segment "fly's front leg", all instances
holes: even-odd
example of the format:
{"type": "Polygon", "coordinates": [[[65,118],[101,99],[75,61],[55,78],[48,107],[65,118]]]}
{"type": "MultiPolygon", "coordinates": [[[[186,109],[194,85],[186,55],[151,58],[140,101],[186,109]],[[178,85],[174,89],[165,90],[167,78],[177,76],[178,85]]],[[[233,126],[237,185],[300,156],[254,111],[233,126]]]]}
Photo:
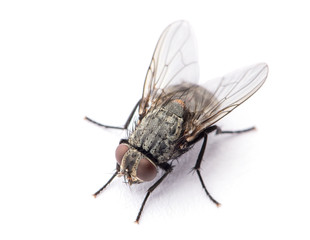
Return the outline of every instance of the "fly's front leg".
{"type": "Polygon", "coordinates": [[[97,191],[97,192],[92,195],[96,198],[98,194],[100,194],[111,182],[118,174],[118,171],[116,171],[104,186],[97,191]]]}
{"type": "Polygon", "coordinates": [[[118,174],[120,170],[120,168],[119,164],[116,164],[116,170],[114,174],[112,176],[108,181],[107,183],[103,185],[104,186],[100,188],[97,192],[92,195],[96,198],[98,194],[100,194],[112,181],[118,174]]]}
{"type": "Polygon", "coordinates": [[[170,164],[164,164],[161,166],[160,167],[165,170],[165,172],[161,177],[161,178],[156,181],[148,190],[143,201],[139,211],[135,222],[138,223],[139,223],[140,218],[146,202],[150,195],[161,182],[167,177],[169,173],[171,173],[173,168],[172,167],[170,164]]]}
{"type": "Polygon", "coordinates": [[[113,126],[102,124],[95,121],[91,119],[86,116],[85,117],[84,119],[89,121],[101,127],[113,129],[126,130],[127,130],[128,126],[130,123],[134,114],[136,111],[136,110],[140,104],[141,100],[142,99],[140,99],[135,106],[129,116],[126,122],[123,127],[113,126]]]}

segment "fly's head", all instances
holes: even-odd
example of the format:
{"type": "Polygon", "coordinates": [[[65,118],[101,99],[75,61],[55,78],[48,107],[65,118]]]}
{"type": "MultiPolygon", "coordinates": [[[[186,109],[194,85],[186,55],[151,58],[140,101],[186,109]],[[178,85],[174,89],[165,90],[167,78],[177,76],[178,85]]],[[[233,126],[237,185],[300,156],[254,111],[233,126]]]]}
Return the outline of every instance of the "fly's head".
{"type": "Polygon", "coordinates": [[[157,173],[157,169],[155,164],[151,160],[134,148],[125,143],[121,143],[117,148],[115,154],[117,162],[120,167],[119,176],[125,176],[130,184],[135,183],[139,183],[147,181],[150,181],[154,179],[157,173]]]}

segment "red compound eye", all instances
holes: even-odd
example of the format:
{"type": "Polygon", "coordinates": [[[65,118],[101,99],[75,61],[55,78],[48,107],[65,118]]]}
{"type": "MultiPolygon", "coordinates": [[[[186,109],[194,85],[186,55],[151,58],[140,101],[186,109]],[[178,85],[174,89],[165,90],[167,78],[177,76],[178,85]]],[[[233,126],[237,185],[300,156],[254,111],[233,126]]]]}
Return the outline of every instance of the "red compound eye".
{"type": "Polygon", "coordinates": [[[157,170],[155,165],[148,159],[144,158],[143,157],[140,161],[140,162],[137,169],[137,177],[143,181],[150,181],[154,179],[157,174],[157,170]]]}
{"type": "Polygon", "coordinates": [[[119,165],[121,165],[122,159],[124,155],[128,150],[129,149],[127,145],[125,144],[118,144],[120,145],[116,148],[115,155],[116,159],[119,165]]]}

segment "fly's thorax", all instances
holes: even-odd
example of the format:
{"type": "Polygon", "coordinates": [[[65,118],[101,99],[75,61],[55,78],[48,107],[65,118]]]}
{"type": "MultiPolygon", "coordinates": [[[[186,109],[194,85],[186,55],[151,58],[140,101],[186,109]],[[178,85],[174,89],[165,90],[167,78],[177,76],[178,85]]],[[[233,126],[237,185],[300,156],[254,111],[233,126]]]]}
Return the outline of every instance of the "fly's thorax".
{"type": "Polygon", "coordinates": [[[170,114],[173,114],[177,116],[178,117],[182,118],[184,114],[184,109],[185,105],[183,101],[180,99],[176,99],[172,101],[167,103],[167,104],[163,106],[163,109],[167,110],[170,114]]]}
{"type": "Polygon", "coordinates": [[[150,181],[154,179],[157,173],[157,169],[156,166],[150,159],[133,147],[127,144],[121,143],[116,150],[116,159],[120,167],[119,176],[123,176],[123,175],[127,177],[129,183],[140,183],[146,181],[150,181]]]}
{"type": "Polygon", "coordinates": [[[160,106],[154,109],[149,111],[136,128],[134,132],[129,136],[128,142],[133,146],[139,148],[148,153],[155,159],[159,162],[158,163],[166,162],[172,158],[177,157],[178,154],[176,148],[177,143],[183,131],[183,126],[185,110],[184,102],[179,99],[175,99],[175,100],[161,104],[160,106]]]}
{"type": "Polygon", "coordinates": [[[202,86],[193,83],[187,82],[183,82],[183,83],[175,85],[170,86],[165,89],[166,94],[171,95],[172,95],[176,98],[179,98],[179,100],[183,101],[186,106],[187,110],[190,112],[197,112],[202,111],[207,108],[208,109],[215,109],[216,106],[218,106],[218,101],[214,96],[214,94],[202,86]]]}

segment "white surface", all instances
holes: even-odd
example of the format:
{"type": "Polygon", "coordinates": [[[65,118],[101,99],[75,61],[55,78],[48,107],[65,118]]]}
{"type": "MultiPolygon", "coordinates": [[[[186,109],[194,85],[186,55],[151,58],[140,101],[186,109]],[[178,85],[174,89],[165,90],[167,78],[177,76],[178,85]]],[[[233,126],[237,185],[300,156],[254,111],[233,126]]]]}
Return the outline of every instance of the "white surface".
{"type": "Polygon", "coordinates": [[[309,93],[309,27],[310,17],[306,1],[259,1],[123,1],[117,2],[87,1],[1,1],[0,6],[0,98],[1,105],[0,144],[0,200],[0,239],[93,239],[122,238],[126,239],[195,237],[213,239],[309,239],[309,216],[310,212],[308,135],[309,131],[308,97],[309,93]],[[114,151],[121,136],[121,132],[105,131],[82,120],[85,115],[103,123],[117,125],[123,124],[135,103],[141,95],[142,85],[153,50],[161,32],[170,22],[186,18],[192,25],[196,33],[200,55],[201,81],[221,75],[243,66],[263,61],[269,63],[270,73],[266,83],[258,93],[218,124],[225,129],[239,129],[256,125],[259,131],[237,136],[212,136],[207,147],[202,173],[209,191],[223,205],[218,210],[205,195],[196,176],[188,172],[194,164],[199,147],[182,157],[174,172],[151,196],[147,204],[139,226],[133,223],[149,184],[129,187],[122,183],[123,179],[116,179],[100,197],[94,199],[91,195],[109,179],[115,167],[114,151]]]}

